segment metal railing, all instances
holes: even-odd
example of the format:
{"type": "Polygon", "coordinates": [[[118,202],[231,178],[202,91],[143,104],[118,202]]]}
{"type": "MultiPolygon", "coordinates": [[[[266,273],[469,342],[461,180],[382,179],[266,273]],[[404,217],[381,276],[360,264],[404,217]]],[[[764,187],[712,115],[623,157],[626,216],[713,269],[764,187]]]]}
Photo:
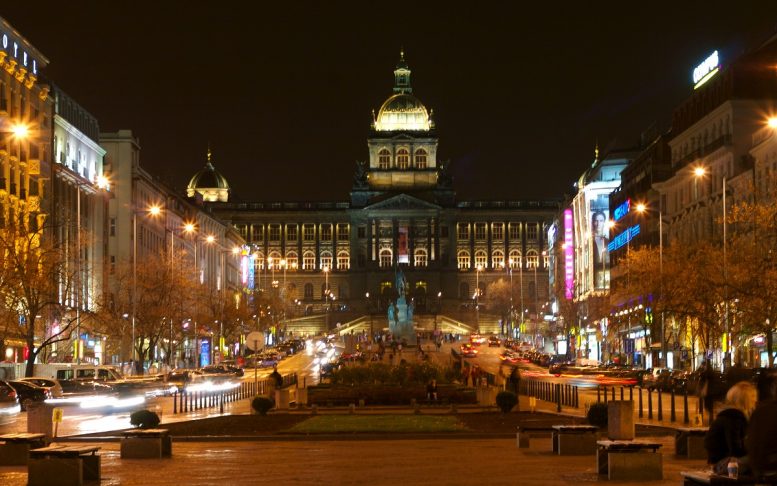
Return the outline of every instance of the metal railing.
{"type": "Polygon", "coordinates": [[[685,424],[689,424],[692,416],[698,415],[703,417],[704,409],[701,399],[693,395],[689,395],[687,391],[677,394],[674,390],[664,391],[658,389],[652,390],[634,386],[602,386],[597,387],[597,401],[606,403],[610,400],[627,400],[635,401],[636,394],[635,411],[639,418],[656,419],[663,422],[665,413],[665,405],[668,405],[669,421],[674,423],[680,420],[685,424]]]}
{"type": "MultiPolygon", "coordinates": [[[[220,413],[223,413],[224,404],[246,399],[251,399],[258,395],[265,395],[275,390],[275,384],[273,379],[266,378],[258,381],[242,381],[237,387],[226,390],[196,390],[190,391],[184,388],[173,393],[173,414],[186,413],[209,408],[219,407],[220,413]]],[[[298,381],[297,373],[283,376],[282,389],[297,385],[298,381]]]]}
{"type": "Polygon", "coordinates": [[[560,412],[562,406],[579,408],[579,394],[578,387],[574,385],[555,383],[539,380],[521,379],[519,383],[519,393],[540,400],[555,403],[557,407],[557,411],[560,412]]]}

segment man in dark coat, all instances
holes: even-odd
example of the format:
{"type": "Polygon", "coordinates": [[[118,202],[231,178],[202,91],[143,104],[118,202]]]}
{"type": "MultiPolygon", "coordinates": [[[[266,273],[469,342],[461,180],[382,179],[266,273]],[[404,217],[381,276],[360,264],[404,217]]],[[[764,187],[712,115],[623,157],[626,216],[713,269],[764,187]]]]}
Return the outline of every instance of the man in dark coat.
{"type": "Polygon", "coordinates": [[[777,376],[770,374],[764,381],[762,391],[768,391],[771,395],[766,399],[761,401],[756,408],[751,417],[745,441],[749,457],[750,466],[755,476],[761,478],[769,476],[777,478],[777,376]]]}

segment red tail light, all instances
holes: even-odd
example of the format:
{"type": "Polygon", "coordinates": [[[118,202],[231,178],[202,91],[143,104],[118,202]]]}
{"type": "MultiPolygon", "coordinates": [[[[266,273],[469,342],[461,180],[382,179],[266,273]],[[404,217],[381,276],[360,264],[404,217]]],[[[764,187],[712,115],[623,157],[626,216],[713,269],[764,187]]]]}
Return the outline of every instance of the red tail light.
{"type": "Polygon", "coordinates": [[[16,392],[12,390],[13,391],[10,391],[8,396],[12,398],[16,398],[17,397],[17,393],[16,392]]]}

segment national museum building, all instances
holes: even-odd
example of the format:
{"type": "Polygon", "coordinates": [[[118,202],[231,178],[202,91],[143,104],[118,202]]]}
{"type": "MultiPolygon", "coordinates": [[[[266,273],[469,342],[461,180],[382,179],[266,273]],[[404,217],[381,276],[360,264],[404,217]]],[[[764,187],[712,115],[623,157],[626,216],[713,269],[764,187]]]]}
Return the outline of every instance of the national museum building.
{"type": "Polygon", "coordinates": [[[398,265],[408,282],[407,293],[412,297],[418,326],[426,327],[424,316],[446,314],[451,321],[487,332],[499,332],[498,316],[488,314],[487,285],[495,279],[512,277],[516,314],[523,300],[526,320],[534,316],[540,321],[548,294],[546,245],[547,231],[560,206],[558,200],[497,200],[457,201],[447,164],[438,159],[438,140],[431,114],[413,93],[410,81],[411,72],[402,56],[394,72],[394,92],[382,105],[373,121],[367,142],[369,161],[358,163],[349,200],[330,202],[234,202],[229,200],[229,184],[210,162],[190,180],[188,196],[201,198],[217,217],[235,226],[249,246],[254,268],[252,281],[256,289],[285,288],[288,298],[299,303],[299,314],[314,314],[333,306],[360,314],[384,314],[389,302],[396,298],[395,272],[398,265]],[[475,323],[475,300],[481,307],[475,323]]]}

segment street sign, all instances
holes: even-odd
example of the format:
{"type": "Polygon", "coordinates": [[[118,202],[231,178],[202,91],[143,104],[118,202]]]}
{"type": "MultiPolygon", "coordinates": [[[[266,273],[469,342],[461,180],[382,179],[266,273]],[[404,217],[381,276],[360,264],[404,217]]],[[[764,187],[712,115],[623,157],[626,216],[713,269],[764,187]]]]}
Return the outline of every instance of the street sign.
{"type": "Polygon", "coordinates": [[[63,409],[61,408],[53,408],[52,413],[52,421],[55,423],[61,423],[63,418],[63,409]]]}
{"type": "Polygon", "coordinates": [[[253,351],[258,351],[261,347],[264,341],[264,337],[262,333],[257,331],[249,333],[246,337],[246,347],[253,351]]]}

